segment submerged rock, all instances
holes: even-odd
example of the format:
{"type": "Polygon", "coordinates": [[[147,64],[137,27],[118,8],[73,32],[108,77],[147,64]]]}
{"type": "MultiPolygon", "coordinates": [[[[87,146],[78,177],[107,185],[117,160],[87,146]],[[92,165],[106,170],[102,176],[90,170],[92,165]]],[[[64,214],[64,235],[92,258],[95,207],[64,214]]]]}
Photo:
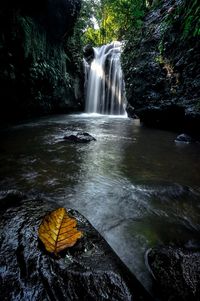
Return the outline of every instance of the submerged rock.
{"type": "Polygon", "coordinates": [[[193,138],[192,137],[188,135],[183,133],[183,134],[178,135],[176,139],[175,138],[175,142],[181,143],[179,142],[183,143],[187,143],[188,144],[194,142],[193,138]]]}
{"type": "Polygon", "coordinates": [[[63,139],[70,142],[85,143],[91,142],[92,141],[96,141],[96,140],[93,136],[88,133],[84,132],[78,132],[74,133],[70,133],[66,135],[65,135],[63,139]]]}
{"type": "Polygon", "coordinates": [[[150,270],[156,281],[163,296],[163,300],[192,300],[196,301],[200,300],[200,250],[191,250],[169,246],[164,246],[155,248],[149,251],[148,256],[148,262],[150,270]]]}
{"type": "Polygon", "coordinates": [[[1,300],[15,301],[20,300],[42,301],[47,300],[126,300],[149,300],[149,296],[140,284],[124,265],[102,237],[89,223],[85,218],[76,211],[72,210],[67,211],[78,220],[78,228],[84,232],[84,237],[73,247],[61,252],[59,257],[54,257],[44,249],[43,245],[38,238],[38,228],[44,216],[49,212],[56,209],[56,204],[51,203],[40,199],[24,199],[22,194],[14,192],[14,198],[12,192],[1,194],[1,205],[4,201],[4,206],[0,208],[1,217],[0,226],[1,231],[0,244],[0,250],[1,254],[0,261],[0,278],[1,300]]]}

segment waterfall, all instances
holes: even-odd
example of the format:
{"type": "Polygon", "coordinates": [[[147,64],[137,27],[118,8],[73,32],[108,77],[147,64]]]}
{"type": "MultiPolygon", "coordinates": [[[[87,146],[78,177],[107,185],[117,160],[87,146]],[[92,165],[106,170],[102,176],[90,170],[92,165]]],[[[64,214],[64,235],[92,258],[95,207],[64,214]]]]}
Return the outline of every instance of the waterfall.
{"type": "Polygon", "coordinates": [[[114,42],[107,45],[103,45],[102,47],[94,48],[94,58],[88,68],[87,62],[85,62],[86,80],[86,113],[95,113],[117,115],[125,115],[125,104],[126,100],[125,93],[125,89],[123,77],[120,60],[121,50],[121,42],[114,42]]]}

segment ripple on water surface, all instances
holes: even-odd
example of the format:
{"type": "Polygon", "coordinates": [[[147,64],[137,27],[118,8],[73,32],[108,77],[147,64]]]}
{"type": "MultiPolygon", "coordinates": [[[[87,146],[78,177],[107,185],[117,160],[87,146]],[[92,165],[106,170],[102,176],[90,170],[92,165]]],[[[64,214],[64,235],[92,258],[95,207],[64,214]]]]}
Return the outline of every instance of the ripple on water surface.
{"type": "Polygon", "coordinates": [[[49,197],[59,205],[74,208],[87,217],[92,224],[98,229],[121,258],[149,290],[151,285],[151,278],[145,265],[144,258],[147,249],[155,245],[173,243],[178,245],[195,246],[199,245],[200,198],[199,194],[200,188],[200,146],[196,144],[190,144],[179,147],[174,141],[178,134],[165,131],[148,129],[125,117],[90,116],[84,114],[80,115],[63,115],[44,118],[1,131],[0,163],[0,181],[1,189],[16,188],[25,192],[39,193],[49,197]],[[67,142],[62,139],[68,131],[81,131],[88,132],[98,140],[87,144],[76,144],[67,142]]]}

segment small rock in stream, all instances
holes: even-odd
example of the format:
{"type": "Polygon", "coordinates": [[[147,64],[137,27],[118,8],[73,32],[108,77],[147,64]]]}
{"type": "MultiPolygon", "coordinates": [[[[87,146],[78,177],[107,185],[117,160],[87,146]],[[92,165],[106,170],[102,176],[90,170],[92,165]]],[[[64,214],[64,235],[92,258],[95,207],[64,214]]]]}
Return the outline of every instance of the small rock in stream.
{"type": "Polygon", "coordinates": [[[0,241],[0,250],[1,254],[0,261],[0,299],[12,301],[38,301],[55,300],[59,301],[74,300],[86,301],[121,300],[125,301],[132,300],[151,300],[150,296],[146,292],[143,287],[125,266],[103,238],[81,214],[74,210],[67,211],[78,220],[78,228],[84,232],[84,237],[78,241],[76,245],[60,253],[57,258],[46,251],[43,245],[38,238],[38,228],[44,216],[49,212],[57,208],[56,204],[45,200],[29,198],[23,198],[23,194],[11,191],[7,193],[1,193],[1,204],[5,205],[0,207],[0,212],[1,216],[0,227],[1,234],[0,241]]]}
{"type": "Polygon", "coordinates": [[[181,143],[185,143],[188,144],[194,142],[193,138],[192,137],[188,135],[183,133],[183,134],[178,135],[176,139],[175,138],[175,142],[181,143]]]}
{"type": "Polygon", "coordinates": [[[80,143],[87,143],[92,141],[96,141],[96,140],[93,136],[88,133],[84,132],[77,132],[75,133],[71,133],[67,134],[62,138],[66,141],[80,143]]]}

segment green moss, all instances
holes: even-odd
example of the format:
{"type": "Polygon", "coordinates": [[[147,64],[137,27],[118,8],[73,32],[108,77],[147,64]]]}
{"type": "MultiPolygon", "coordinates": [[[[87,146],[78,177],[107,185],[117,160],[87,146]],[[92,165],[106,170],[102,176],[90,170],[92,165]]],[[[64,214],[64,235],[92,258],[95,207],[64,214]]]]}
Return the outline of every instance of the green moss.
{"type": "Polygon", "coordinates": [[[162,55],[158,55],[160,56],[156,56],[155,61],[160,64],[164,64],[164,59],[162,55]]]}

